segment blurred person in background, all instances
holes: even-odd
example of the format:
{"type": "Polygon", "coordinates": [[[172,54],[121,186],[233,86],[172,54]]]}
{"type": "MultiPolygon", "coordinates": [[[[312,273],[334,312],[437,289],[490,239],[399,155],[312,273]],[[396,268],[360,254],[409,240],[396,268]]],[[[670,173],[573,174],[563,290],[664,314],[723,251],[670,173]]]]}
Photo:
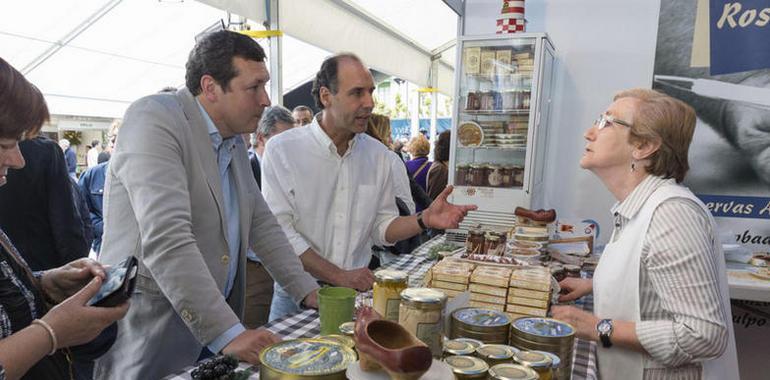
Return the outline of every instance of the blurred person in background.
{"type": "Polygon", "coordinates": [[[66,166],[68,174],[74,179],[77,180],[76,169],[77,171],[77,157],[75,152],[70,145],[70,141],[66,139],[60,139],[58,143],[63,152],[65,159],[66,166]]]}
{"type": "MultiPolygon", "coordinates": [[[[268,322],[273,295],[274,281],[255,253],[250,248],[247,253],[246,274],[246,295],[244,315],[244,325],[248,328],[258,328],[268,322]]],[[[296,125],[291,112],[280,104],[265,109],[255,134],[255,144],[252,148],[254,153],[251,158],[252,170],[256,169],[254,178],[261,189],[261,176],[260,163],[267,141],[274,136],[292,128],[296,125]]]]}
{"type": "Polygon", "coordinates": [[[86,158],[87,168],[92,168],[98,164],[98,156],[101,151],[101,141],[94,139],[91,143],[91,148],[87,150],[86,158]]]}
{"type": "MultiPolygon", "coordinates": [[[[100,251],[103,232],[103,201],[106,173],[109,162],[109,153],[105,152],[100,152],[99,159],[106,158],[103,162],[99,162],[98,164],[81,175],[78,181],[78,186],[84,198],[90,220],[93,230],[93,243],[91,247],[97,258],[100,251]],[[103,157],[106,153],[107,157],[103,157]]],[[[117,132],[120,126],[120,122],[115,122],[111,128],[110,135],[110,150],[114,148],[117,132]]]]}
{"type": "Polygon", "coordinates": [[[451,130],[446,130],[438,135],[434,149],[434,160],[427,175],[427,192],[429,197],[433,199],[440,194],[446,186],[448,181],[448,170],[450,148],[451,130]]]}
{"type": "Polygon", "coordinates": [[[295,107],[292,111],[292,116],[296,121],[296,126],[303,126],[307,125],[311,123],[313,118],[313,111],[309,106],[300,105],[295,107]]]}
{"type": "MultiPolygon", "coordinates": [[[[407,149],[413,159],[406,162],[408,174],[414,179],[421,188],[425,191],[427,190],[427,174],[430,169],[432,162],[429,161],[428,156],[430,152],[430,144],[427,138],[424,135],[420,134],[411,139],[407,148],[407,149]]],[[[417,206],[417,211],[421,211],[423,209],[417,206]]]]}

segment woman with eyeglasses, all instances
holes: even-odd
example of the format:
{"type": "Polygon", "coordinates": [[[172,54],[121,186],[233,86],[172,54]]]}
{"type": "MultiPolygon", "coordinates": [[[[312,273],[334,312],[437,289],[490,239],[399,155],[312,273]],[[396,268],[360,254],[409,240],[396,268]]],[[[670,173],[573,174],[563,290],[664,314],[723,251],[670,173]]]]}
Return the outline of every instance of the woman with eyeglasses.
{"type": "MultiPolygon", "coordinates": [[[[129,307],[128,303],[114,307],[101,307],[87,306],[87,302],[98,292],[105,276],[104,268],[98,263],[86,258],[73,261],[61,267],[41,272],[32,272],[7,235],[0,229],[0,380],[11,379],[47,380],[72,379],[72,357],[68,348],[90,342],[106,327],[125,315],[129,307]]],[[[5,185],[7,170],[22,168],[26,164],[17,145],[20,139],[36,135],[49,116],[48,110],[42,94],[16,70],[0,57],[0,186],[5,185]]]]}
{"type": "Polygon", "coordinates": [[[580,162],[581,167],[593,171],[618,201],[613,207],[614,227],[610,241],[605,248],[592,279],[566,279],[561,282],[562,292],[559,301],[574,300],[590,293],[594,295],[594,314],[571,306],[553,306],[553,317],[571,323],[579,337],[597,342],[598,366],[602,379],[739,379],[724,258],[715,231],[715,224],[707,208],[681,183],[689,168],[687,154],[695,126],[695,113],[691,107],[680,101],[652,90],[633,89],[620,92],[609,107],[585,133],[586,147],[580,162]]]}

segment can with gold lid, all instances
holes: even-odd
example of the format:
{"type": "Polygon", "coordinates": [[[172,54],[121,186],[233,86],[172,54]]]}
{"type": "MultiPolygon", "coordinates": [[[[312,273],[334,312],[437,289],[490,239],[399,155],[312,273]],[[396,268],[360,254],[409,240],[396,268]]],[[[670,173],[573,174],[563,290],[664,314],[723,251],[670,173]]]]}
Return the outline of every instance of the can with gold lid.
{"type": "Polygon", "coordinates": [[[279,342],[265,348],[260,354],[260,378],[264,380],[282,380],[286,379],[303,380],[345,380],[347,367],[356,360],[356,355],[352,349],[341,344],[319,339],[296,339],[279,342]]]}
{"type": "Polygon", "coordinates": [[[475,355],[486,362],[491,366],[498,364],[508,363],[508,364],[512,363],[513,356],[518,350],[515,348],[507,345],[499,344],[485,344],[476,349],[475,355]]]}
{"type": "Polygon", "coordinates": [[[538,380],[539,378],[538,374],[532,369],[522,365],[510,364],[498,364],[490,368],[488,372],[488,379],[493,380],[538,380]]]}
{"type": "Polygon", "coordinates": [[[530,367],[538,373],[540,380],[552,380],[553,375],[552,368],[553,362],[550,356],[540,352],[532,351],[520,351],[514,354],[513,358],[516,363],[530,367]]]}
{"type": "Polygon", "coordinates": [[[489,367],[486,362],[478,358],[470,356],[447,356],[444,360],[452,369],[455,379],[460,380],[467,380],[486,379],[489,367]]]}
{"type": "Polygon", "coordinates": [[[399,307],[401,298],[400,297],[401,292],[408,287],[408,274],[403,271],[387,269],[383,269],[374,272],[375,281],[373,288],[373,308],[385,319],[393,321],[398,321],[399,307]]]}
{"type": "Polygon", "coordinates": [[[446,303],[447,297],[444,293],[439,290],[430,288],[407,288],[401,292],[401,300],[399,308],[399,319],[398,323],[428,346],[431,350],[434,357],[441,357],[442,351],[443,319],[443,310],[446,303]]]}
{"type": "Polygon", "coordinates": [[[451,315],[451,329],[457,333],[468,332],[486,334],[501,334],[506,335],[509,331],[511,320],[510,316],[503,312],[491,309],[472,307],[465,307],[454,310],[451,315]]]}
{"type": "Polygon", "coordinates": [[[460,337],[462,338],[457,338],[452,340],[466,342],[472,345],[474,350],[484,344],[482,341],[475,339],[460,337]]]}
{"type": "Polygon", "coordinates": [[[450,356],[454,356],[471,355],[475,352],[476,348],[474,345],[469,342],[460,340],[449,340],[444,342],[443,349],[444,357],[450,356]]]}
{"type": "Polygon", "coordinates": [[[336,343],[337,343],[350,348],[355,348],[355,342],[353,338],[347,336],[335,334],[331,334],[329,335],[322,335],[314,339],[336,343]]]}

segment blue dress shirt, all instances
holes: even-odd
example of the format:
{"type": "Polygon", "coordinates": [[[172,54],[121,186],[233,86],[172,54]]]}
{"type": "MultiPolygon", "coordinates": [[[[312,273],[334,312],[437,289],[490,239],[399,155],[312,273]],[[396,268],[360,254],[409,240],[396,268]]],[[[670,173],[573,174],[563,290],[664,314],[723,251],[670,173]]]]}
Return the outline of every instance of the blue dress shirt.
{"type": "MultiPolygon", "coordinates": [[[[238,135],[223,139],[215,125],[208,114],[198,101],[196,100],[208,130],[212,143],[212,147],[216,156],[222,188],[227,232],[228,254],[230,258],[227,279],[223,294],[227,298],[232,289],[239,261],[240,236],[238,196],[230,164],[232,160],[234,148],[238,144],[244,144],[242,138],[238,135]]],[[[213,353],[218,353],[237,336],[246,329],[242,324],[237,323],[206,346],[213,353]]]]}

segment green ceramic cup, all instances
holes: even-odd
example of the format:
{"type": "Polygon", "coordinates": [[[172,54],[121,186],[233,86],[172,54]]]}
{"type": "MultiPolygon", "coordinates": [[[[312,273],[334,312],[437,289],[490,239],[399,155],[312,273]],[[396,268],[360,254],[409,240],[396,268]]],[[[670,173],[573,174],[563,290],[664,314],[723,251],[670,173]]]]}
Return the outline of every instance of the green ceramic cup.
{"type": "Polygon", "coordinates": [[[325,287],[318,290],[318,298],[320,321],[320,331],[321,335],[339,334],[339,327],[342,323],[352,321],[356,297],[357,293],[354,289],[342,287],[325,287]]]}

